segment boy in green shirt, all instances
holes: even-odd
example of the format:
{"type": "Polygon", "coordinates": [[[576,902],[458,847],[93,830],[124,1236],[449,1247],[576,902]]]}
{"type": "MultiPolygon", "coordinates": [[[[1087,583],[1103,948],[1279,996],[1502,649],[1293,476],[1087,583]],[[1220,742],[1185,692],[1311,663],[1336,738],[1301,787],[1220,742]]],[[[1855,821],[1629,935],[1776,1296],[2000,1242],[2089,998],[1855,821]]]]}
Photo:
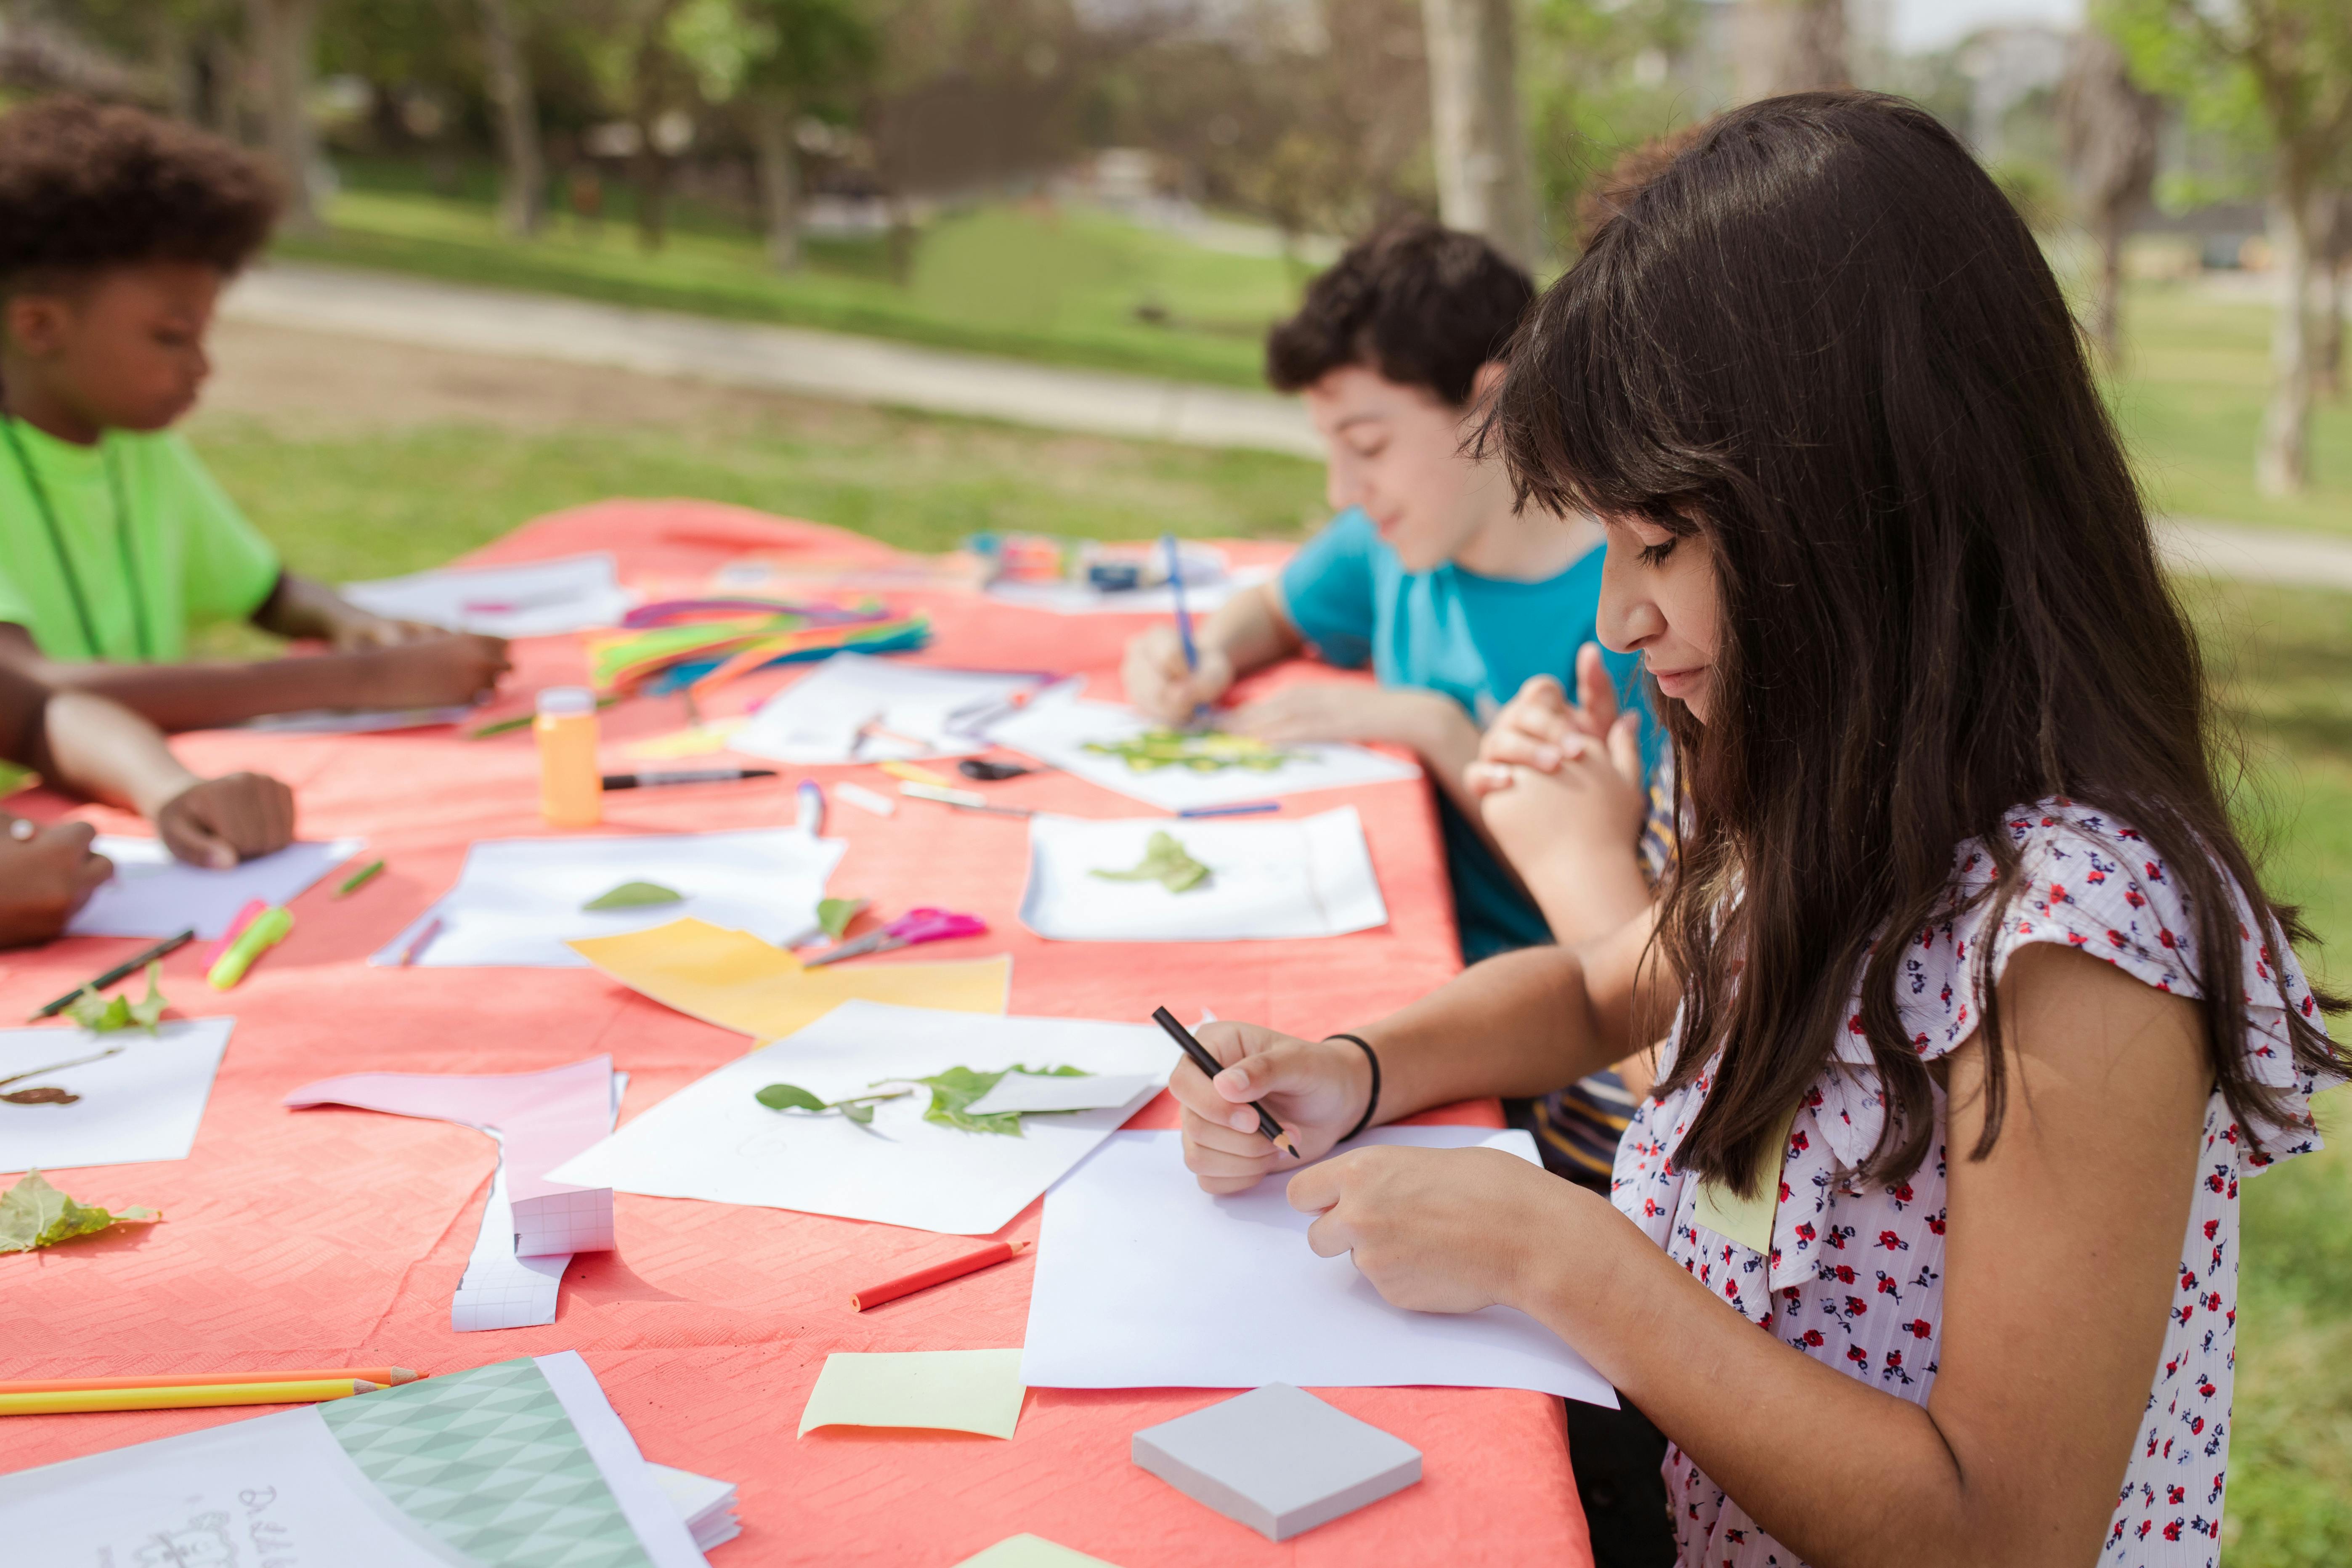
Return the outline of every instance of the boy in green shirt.
{"type": "Polygon", "coordinates": [[[488,693],[507,666],[502,642],[391,621],[347,604],[324,585],[289,572],[169,426],[188,411],[209,368],[202,347],[220,289],[267,237],[277,199],[263,173],[228,142],[134,110],[53,98],[0,116],[0,661],[50,687],[100,691],[172,731],[215,726],[269,713],[326,709],[391,709],[464,703],[488,693]],[[250,663],[186,663],[190,626],[240,618],[284,637],[321,640],[331,653],[250,663]]]}

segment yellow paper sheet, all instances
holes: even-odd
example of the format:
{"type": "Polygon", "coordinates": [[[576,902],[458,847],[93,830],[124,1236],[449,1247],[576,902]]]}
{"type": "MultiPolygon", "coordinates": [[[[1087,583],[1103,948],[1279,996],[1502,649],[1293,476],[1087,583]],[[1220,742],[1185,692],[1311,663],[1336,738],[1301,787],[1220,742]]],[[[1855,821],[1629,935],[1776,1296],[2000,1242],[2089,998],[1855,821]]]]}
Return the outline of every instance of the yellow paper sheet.
{"type": "Polygon", "coordinates": [[[676,760],[713,755],[727,750],[733,738],[749,721],[748,716],[717,719],[703,726],[684,729],[634,742],[623,747],[623,756],[632,761],[676,760]]]}
{"type": "Polygon", "coordinates": [[[1008,1439],[1014,1435],[1025,1393],[1019,1371],[1023,1352],[1017,1348],[883,1353],[831,1352],[802,1414],[799,1436],[825,1425],[958,1430],[1008,1439]]]}
{"type": "Polygon", "coordinates": [[[1778,1202],[1780,1170],[1795,1113],[1793,1110],[1779,1128],[1776,1138],[1765,1146],[1771,1151],[1754,1196],[1743,1197],[1727,1184],[1711,1178],[1702,1182],[1693,1205],[1696,1222],[1746,1247],[1769,1256],[1778,1202]]]}
{"type": "Polygon", "coordinates": [[[802,1028],[845,1001],[856,999],[908,1006],[1001,1015],[1006,1011],[1012,960],[1010,956],[934,963],[868,963],[855,962],[804,970],[791,953],[744,931],[687,918],[640,931],[568,943],[610,977],[665,1005],[724,1027],[740,1030],[763,1044],[802,1028]]]}
{"type": "Polygon", "coordinates": [[[1104,1561],[1032,1534],[1024,1533],[1003,1541],[958,1563],[955,1568],[1114,1568],[1104,1561]]]}

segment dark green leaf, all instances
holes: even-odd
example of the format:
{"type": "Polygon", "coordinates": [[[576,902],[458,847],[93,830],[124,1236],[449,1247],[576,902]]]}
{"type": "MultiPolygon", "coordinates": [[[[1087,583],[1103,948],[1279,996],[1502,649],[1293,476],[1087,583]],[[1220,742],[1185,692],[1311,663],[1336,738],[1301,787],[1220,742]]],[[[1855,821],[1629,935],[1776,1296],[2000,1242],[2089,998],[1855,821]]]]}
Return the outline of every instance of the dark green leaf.
{"type": "Polygon", "coordinates": [[[1210,868],[1192,858],[1179,840],[1164,830],[1155,830],[1148,841],[1146,857],[1131,869],[1093,869],[1090,874],[1099,879],[1124,881],[1159,880],[1171,893],[1180,893],[1199,885],[1210,876],[1210,868]]]}
{"type": "Polygon", "coordinates": [[[681,901],[683,895],[667,887],[647,881],[634,880],[623,883],[583,905],[583,910],[603,910],[653,906],[681,901]]]}
{"type": "Polygon", "coordinates": [[[767,1086],[757,1091],[755,1097],[762,1105],[775,1110],[796,1110],[822,1111],[827,1109],[826,1102],[799,1086],[784,1083],[777,1083],[767,1086]]]}

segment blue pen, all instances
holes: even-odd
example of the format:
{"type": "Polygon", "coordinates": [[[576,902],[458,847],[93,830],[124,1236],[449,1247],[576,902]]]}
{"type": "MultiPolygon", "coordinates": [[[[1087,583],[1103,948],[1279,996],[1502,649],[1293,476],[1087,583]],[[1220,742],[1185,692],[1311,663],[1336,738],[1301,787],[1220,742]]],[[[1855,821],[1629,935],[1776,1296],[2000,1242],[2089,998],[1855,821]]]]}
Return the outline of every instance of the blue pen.
{"type": "MultiPolygon", "coordinates": [[[[1192,626],[1185,603],[1180,549],[1173,533],[1163,533],[1162,543],[1167,556],[1169,578],[1173,602],[1174,616],[1188,670],[1198,671],[1198,658],[1192,626]]],[[[1200,720],[1207,706],[1197,705],[1192,715],[1196,722],[1200,720]]]]}
{"type": "Polygon", "coordinates": [[[1283,808],[1279,801],[1266,801],[1213,807],[1181,809],[1176,815],[1182,818],[1219,817],[1278,812],[1283,808]]]}
{"type": "Polygon", "coordinates": [[[813,780],[803,778],[796,787],[797,812],[796,826],[813,837],[822,833],[825,813],[825,804],[822,788],[813,780]]]}

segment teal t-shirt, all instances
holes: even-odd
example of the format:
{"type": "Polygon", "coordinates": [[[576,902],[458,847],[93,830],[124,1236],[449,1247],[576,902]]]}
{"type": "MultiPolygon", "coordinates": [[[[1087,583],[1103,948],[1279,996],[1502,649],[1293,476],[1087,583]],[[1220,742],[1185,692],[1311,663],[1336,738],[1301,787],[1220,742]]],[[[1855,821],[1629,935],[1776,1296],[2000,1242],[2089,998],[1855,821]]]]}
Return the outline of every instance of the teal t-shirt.
{"type": "MultiPolygon", "coordinates": [[[[1351,509],[1337,517],[1287,564],[1279,582],[1292,623],[1327,662],[1350,669],[1369,663],[1381,684],[1433,689],[1454,700],[1482,727],[1535,674],[1552,674],[1573,694],[1576,654],[1594,639],[1604,552],[1598,546],[1552,578],[1526,583],[1484,577],[1447,563],[1428,573],[1408,574],[1363,510],[1351,509]]],[[[1552,940],[1543,916],[1474,827],[1441,790],[1438,804],[1465,963],[1552,940]]],[[[1634,701],[1636,658],[1603,652],[1622,701],[1634,701]]]]}

